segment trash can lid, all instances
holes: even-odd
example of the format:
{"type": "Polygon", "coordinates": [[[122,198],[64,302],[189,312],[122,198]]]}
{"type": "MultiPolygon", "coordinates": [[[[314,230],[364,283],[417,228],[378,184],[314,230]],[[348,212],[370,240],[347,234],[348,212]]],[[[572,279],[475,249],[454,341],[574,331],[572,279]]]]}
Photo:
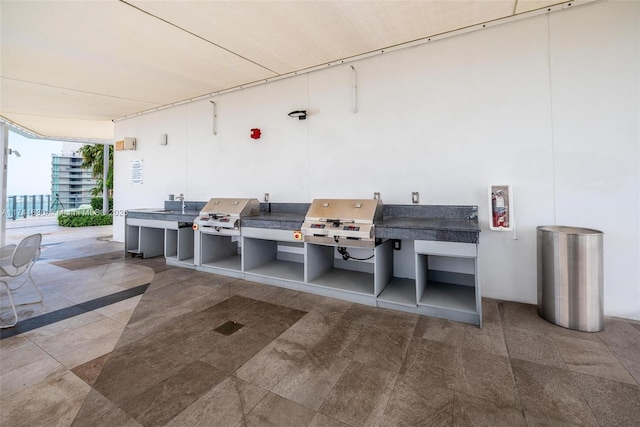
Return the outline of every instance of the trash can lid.
{"type": "Polygon", "coordinates": [[[600,234],[604,234],[603,232],[598,230],[586,228],[571,226],[538,226],[537,229],[543,231],[555,233],[566,234],[589,235],[600,234]]]}

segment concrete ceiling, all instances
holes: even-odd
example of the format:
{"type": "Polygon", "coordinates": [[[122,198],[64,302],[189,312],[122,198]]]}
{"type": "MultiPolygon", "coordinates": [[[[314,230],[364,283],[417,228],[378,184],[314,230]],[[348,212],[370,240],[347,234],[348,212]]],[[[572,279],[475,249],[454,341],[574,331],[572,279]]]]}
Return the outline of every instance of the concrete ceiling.
{"type": "Polygon", "coordinates": [[[113,120],[129,115],[208,94],[308,70],[321,65],[404,44],[563,3],[557,0],[439,0],[417,1],[142,1],[138,0],[28,1],[1,0],[0,4],[1,40],[0,60],[1,82],[0,114],[5,119],[37,134],[53,137],[108,139],[113,137],[113,120]]]}

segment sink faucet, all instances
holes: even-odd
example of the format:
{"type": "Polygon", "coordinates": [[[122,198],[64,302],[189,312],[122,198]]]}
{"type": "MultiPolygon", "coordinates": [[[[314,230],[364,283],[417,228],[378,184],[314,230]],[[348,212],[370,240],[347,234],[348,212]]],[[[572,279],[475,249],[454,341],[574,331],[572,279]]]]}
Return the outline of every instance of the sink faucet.
{"type": "Polygon", "coordinates": [[[181,210],[183,215],[185,210],[185,209],[187,206],[185,203],[185,198],[182,193],[180,195],[175,198],[179,200],[182,202],[181,210]]]}

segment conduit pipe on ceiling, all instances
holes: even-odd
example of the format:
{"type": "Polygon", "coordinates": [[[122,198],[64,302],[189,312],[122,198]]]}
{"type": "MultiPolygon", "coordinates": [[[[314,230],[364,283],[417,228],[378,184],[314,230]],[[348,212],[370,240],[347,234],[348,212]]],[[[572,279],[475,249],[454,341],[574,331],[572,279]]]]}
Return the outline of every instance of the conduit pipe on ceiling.
{"type": "Polygon", "coordinates": [[[440,40],[494,27],[500,25],[510,23],[540,15],[563,10],[568,8],[591,3],[595,3],[607,0],[565,0],[564,2],[551,6],[525,12],[475,24],[465,27],[428,36],[415,40],[383,48],[322,64],[282,74],[272,77],[251,82],[201,95],[117,118],[113,120],[115,122],[185,104],[208,98],[222,95],[268,83],[318,71],[328,67],[344,65],[364,59],[403,49],[434,42],[440,40]]]}

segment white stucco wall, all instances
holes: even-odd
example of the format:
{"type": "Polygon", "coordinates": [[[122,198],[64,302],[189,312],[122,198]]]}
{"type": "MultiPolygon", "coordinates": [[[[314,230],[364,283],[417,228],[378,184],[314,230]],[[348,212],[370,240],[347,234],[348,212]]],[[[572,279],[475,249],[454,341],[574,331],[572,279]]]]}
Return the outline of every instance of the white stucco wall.
{"type": "MultiPolygon", "coordinates": [[[[536,303],[536,225],[556,224],[592,227],[605,232],[605,313],[640,320],[640,145],[638,129],[640,118],[640,9],[638,1],[597,3],[507,24],[354,62],[358,78],[358,114],[352,114],[351,67],[344,65],[215,97],[218,108],[217,137],[212,134],[212,107],[208,99],[117,122],[116,138],[137,137],[138,150],[116,153],[115,208],[161,207],[169,193],[183,193],[191,200],[238,196],[259,198],[268,191],[272,202],[308,202],[317,197],[369,198],[378,190],[386,204],[410,204],[411,191],[419,191],[421,204],[475,204],[480,206],[480,275],[484,297],[536,303]],[[487,185],[511,184],[514,190],[518,240],[510,233],[488,231],[487,185]],[[144,185],[130,185],[130,160],[144,159],[144,185]],[[287,112],[305,108],[310,115],[305,122],[287,117],[287,112]],[[262,129],[262,139],[252,140],[249,136],[251,127],[262,129]],[[159,146],[160,136],[168,133],[169,145],[159,146]]],[[[114,239],[123,240],[123,217],[114,220],[114,239]]]]}

